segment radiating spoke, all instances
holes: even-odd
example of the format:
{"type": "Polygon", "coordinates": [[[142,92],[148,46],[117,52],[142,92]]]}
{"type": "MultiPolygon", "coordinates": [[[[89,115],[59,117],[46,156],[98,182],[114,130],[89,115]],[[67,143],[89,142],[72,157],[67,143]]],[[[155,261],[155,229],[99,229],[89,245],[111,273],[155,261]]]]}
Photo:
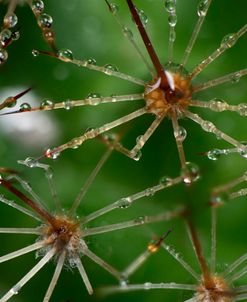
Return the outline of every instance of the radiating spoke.
{"type": "Polygon", "coordinates": [[[89,280],[86,272],[80,259],[78,257],[77,260],[77,267],[82,278],[87,290],[90,295],[93,294],[93,289],[89,280]]]}
{"type": "Polygon", "coordinates": [[[0,233],[17,234],[31,234],[40,235],[41,233],[40,229],[38,228],[0,228],[0,233]]]}

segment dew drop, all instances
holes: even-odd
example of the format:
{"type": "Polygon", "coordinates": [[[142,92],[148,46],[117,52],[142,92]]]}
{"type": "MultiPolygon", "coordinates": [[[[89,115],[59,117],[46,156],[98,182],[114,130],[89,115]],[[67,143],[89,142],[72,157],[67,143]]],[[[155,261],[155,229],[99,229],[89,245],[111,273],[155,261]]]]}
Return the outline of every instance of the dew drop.
{"type": "Polygon", "coordinates": [[[63,61],[65,62],[69,62],[69,61],[73,60],[73,54],[71,50],[69,49],[62,49],[58,51],[57,54],[58,58],[63,61]]]}
{"type": "Polygon", "coordinates": [[[64,104],[64,109],[66,110],[70,110],[73,106],[73,104],[71,100],[69,99],[65,101],[64,104]]]}
{"type": "Polygon", "coordinates": [[[215,207],[218,207],[222,205],[229,200],[229,195],[225,192],[226,193],[222,193],[212,196],[211,199],[210,204],[215,207]]]}
{"type": "Polygon", "coordinates": [[[168,13],[175,13],[176,5],[176,0],[165,0],[165,9],[166,9],[168,13]]]}
{"type": "Polygon", "coordinates": [[[110,97],[112,98],[112,102],[116,102],[117,100],[117,95],[115,94],[111,94],[110,97]]]}
{"type": "Polygon", "coordinates": [[[43,101],[42,101],[40,105],[40,109],[51,108],[55,107],[54,106],[54,102],[50,100],[45,100],[43,101]]]}
{"type": "Polygon", "coordinates": [[[38,57],[40,54],[41,53],[37,50],[33,49],[32,51],[32,55],[35,57],[38,57]]]}
{"type": "Polygon", "coordinates": [[[143,216],[139,216],[136,220],[135,218],[135,222],[141,225],[144,224],[145,224],[145,217],[143,216]]]}
{"type": "Polygon", "coordinates": [[[166,176],[162,176],[159,181],[159,183],[163,185],[163,186],[167,186],[171,184],[172,183],[172,179],[170,177],[166,176]]]}
{"type": "Polygon", "coordinates": [[[213,123],[209,121],[205,121],[203,122],[202,122],[201,126],[203,130],[205,130],[207,132],[213,132],[215,131],[215,127],[213,123]]]}
{"type": "Polygon", "coordinates": [[[31,110],[31,105],[28,103],[23,103],[20,105],[20,109],[18,109],[22,112],[29,111],[31,110]]]}
{"type": "Polygon", "coordinates": [[[104,134],[103,136],[104,140],[109,141],[107,142],[112,143],[116,142],[117,138],[117,135],[113,133],[109,133],[111,134],[104,134]]]}
{"type": "Polygon", "coordinates": [[[8,28],[13,28],[18,22],[18,18],[15,13],[9,13],[11,14],[7,14],[4,18],[4,26],[8,28]]]}
{"type": "Polygon", "coordinates": [[[2,48],[0,48],[0,65],[7,61],[8,57],[8,54],[6,50],[2,48]]]}
{"type": "Polygon", "coordinates": [[[206,15],[208,7],[209,7],[209,1],[207,0],[201,0],[198,5],[197,12],[199,17],[204,17],[206,15]]]}
{"type": "Polygon", "coordinates": [[[0,33],[0,40],[1,44],[3,47],[10,41],[12,37],[11,36],[12,34],[10,30],[8,29],[3,29],[0,33]]]}
{"type": "Polygon", "coordinates": [[[122,209],[124,209],[128,208],[131,204],[131,199],[127,197],[128,198],[123,198],[118,201],[118,207],[122,209]]]}
{"type": "Polygon", "coordinates": [[[124,27],[123,30],[124,35],[130,39],[133,39],[133,33],[128,27],[124,27]]]}
{"type": "Polygon", "coordinates": [[[245,103],[241,104],[240,104],[237,106],[239,114],[242,116],[247,116],[247,104],[245,103]]]}
{"type": "Polygon", "coordinates": [[[174,31],[172,32],[171,33],[169,37],[170,41],[174,42],[176,39],[176,32],[174,31]]]}
{"type": "Polygon", "coordinates": [[[149,290],[151,286],[151,283],[149,282],[145,282],[144,285],[144,289],[149,290]]]}
{"type": "Polygon", "coordinates": [[[138,14],[142,23],[144,27],[146,26],[148,22],[148,18],[145,13],[142,9],[137,9],[138,14]]]}
{"type": "Polygon", "coordinates": [[[21,288],[22,287],[18,284],[17,284],[11,288],[10,292],[14,294],[15,295],[17,295],[19,292],[21,288]]]}
{"type": "Polygon", "coordinates": [[[75,138],[73,139],[69,142],[68,143],[68,147],[73,149],[77,149],[81,144],[81,140],[79,138],[75,138]]]}
{"type": "Polygon", "coordinates": [[[119,9],[118,5],[117,5],[113,3],[110,4],[111,10],[111,11],[113,14],[117,14],[119,10],[119,9]]]}
{"type": "Polygon", "coordinates": [[[186,138],[187,136],[187,132],[185,128],[180,126],[179,125],[178,131],[177,129],[174,133],[175,138],[180,141],[183,142],[186,138]]]}
{"type": "Polygon", "coordinates": [[[171,14],[173,15],[169,15],[168,19],[168,23],[171,27],[175,27],[175,26],[177,22],[177,15],[175,14],[171,14]]]}
{"type": "Polygon", "coordinates": [[[30,157],[26,158],[24,161],[20,162],[30,168],[32,168],[36,166],[37,164],[37,160],[35,158],[30,157]]]}
{"type": "Polygon", "coordinates": [[[145,196],[148,196],[146,197],[151,196],[152,196],[156,193],[155,192],[153,188],[149,188],[145,190],[145,196]]]}
{"type": "Polygon", "coordinates": [[[235,33],[231,34],[227,34],[226,36],[224,36],[221,42],[221,47],[230,48],[235,45],[236,42],[238,38],[238,35],[235,33]]]}
{"type": "Polygon", "coordinates": [[[209,101],[209,108],[214,111],[218,112],[222,112],[222,111],[226,110],[227,106],[227,104],[224,100],[216,98],[215,98],[209,101]]]}
{"type": "Polygon", "coordinates": [[[7,97],[9,98],[5,99],[4,103],[6,104],[6,107],[10,108],[14,107],[17,103],[17,101],[15,97],[7,97]]]}
{"type": "Polygon", "coordinates": [[[92,65],[96,65],[96,60],[94,58],[90,58],[86,60],[87,64],[92,65]]]}
{"type": "Polygon", "coordinates": [[[139,161],[142,155],[142,152],[139,150],[135,155],[133,158],[134,160],[139,161]]]}
{"type": "Polygon", "coordinates": [[[136,139],[136,143],[137,143],[142,140],[143,140],[143,135],[139,135],[136,139]]]}
{"type": "Polygon", "coordinates": [[[12,40],[16,41],[17,40],[20,38],[20,32],[19,31],[15,31],[13,32],[12,32],[11,36],[12,40]]]}
{"type": "Polygon", "coordinates": [[[190,162],[186,162],[186,166],[182,169],[181,174],[183,178],[183,182],[186,184],[190,184],[198,180],[200,176],[199,167],[195,164],[190,162]]]}
{"type": "Polygon", "coordinates": [[[45,13],[42,13],[38,18],[38,23],[41,28],[50,28],[52,26],[53,20],[51,16],[45,13]]]}
{"type": "Polygon", "coordinates": [[[33,0],[32,3],[31,7],[34,13],[36,14],[40,14],[44,9],[44,4],[42,0],[33,0]]]}
{"type": "Polygon", "coordinates": [[[222,154],[222,151],[218,149],[212,149],[214,150],[209,150],[211,151],[207,152],[207,157],[211,160],[215,161],[219,159],[219,158],[222,154]]]}
{"type": "Polygon", "coordinates": [[[237,72],[238,73],[235,73],[231,76],[230,81],[231,79],[231,83],[234,83],[232,84],[237,83],[238,83],[241,77],[241,74],[237,72]]]}
{"type": "Polygon", "coordinates": [[[108,64],[104,65],[104,66],[106,70],[105,73],[108,74],[110,74],[110,70],[111,71],[117,72],[118,70],[119,69],[115,66],[111,64],[108,64]]]}

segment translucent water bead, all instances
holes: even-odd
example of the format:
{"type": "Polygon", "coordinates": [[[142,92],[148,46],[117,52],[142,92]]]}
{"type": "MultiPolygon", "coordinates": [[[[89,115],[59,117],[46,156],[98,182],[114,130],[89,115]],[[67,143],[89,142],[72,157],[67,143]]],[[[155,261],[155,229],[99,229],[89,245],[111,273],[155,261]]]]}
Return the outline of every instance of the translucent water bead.
{"type": "Polygon", "coordinates": [[[183,178],[183,182],[186,184],[190,184],[198,180],[200,176],[200,174],[199,167],[195,164],[191,162],[186,162],[186,166],[182,169],[181,174],[183,178]]]}
{"type": "Polygon", "coordinates": [[[204,17],[206,15],[209,5],[209,1],[207,0],[201,0],[198,5],[197,12],[198,16],[200,17],[204,17]]]}
{"type": "Polygon", "coordinates": [[[65,62],[69,62],[69,61],[73,60],[73,54],[71,50],[69,49],[62,49],[58,51],[57,54],[58,58],[63,61],[65,62]]]}
{"type": "Polygon", "coordinates": [[[4,26],[7,28],[13,28],[18,23],[18,19],[16,15],[13,13],[9,13],[11,14],[7,14],[4,18],[4,26]]]}

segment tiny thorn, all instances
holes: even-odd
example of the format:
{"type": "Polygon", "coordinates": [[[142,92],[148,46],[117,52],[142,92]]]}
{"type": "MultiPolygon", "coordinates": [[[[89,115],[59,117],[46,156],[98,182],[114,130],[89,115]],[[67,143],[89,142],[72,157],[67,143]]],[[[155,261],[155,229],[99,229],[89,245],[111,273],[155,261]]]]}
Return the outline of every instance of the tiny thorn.
{"type": "Polygon", "coordinates": [[[52,52],[47,51],[37,50],[38,54],[41,54],[53,57],[58,58],[57,54],[56,54],[52,52]]]}
{"type": "Polygon", "coordinates": [[[112,7],[111,6],[108,0],[105,0],[106,3],[111,13],[113,13],[112,7]]]}
{"type": "Polygon", "coordinates": [[[155,240],[156,241],[148,245],[148,251],[151,253],[155,253],[160,247],[162,243],[165,239],[173,230],[173,228],[170,229],[162,235],[159,239],[155,240]]]}
{"type": "Polygon", "coordinates": [[[15,101],[16,100],[20,98],[24,95],[27,94],[31,89],[32,91],[32,87],[29,88],[18,94],[14,96],[15,101]]]}

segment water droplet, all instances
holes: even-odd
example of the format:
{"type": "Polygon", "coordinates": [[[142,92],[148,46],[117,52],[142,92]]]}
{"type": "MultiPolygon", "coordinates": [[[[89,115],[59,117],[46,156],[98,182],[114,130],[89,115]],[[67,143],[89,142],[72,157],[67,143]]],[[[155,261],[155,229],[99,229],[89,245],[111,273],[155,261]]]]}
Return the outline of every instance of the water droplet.
{"type": "Polygon", "coordinates": [[[231,34],[227,34],[226,36],[224,36],[221,42],[221,47],[230,48],[235,45],[236,42],[238,38],[238,35],[235,33],[231,34]]]}
{"type": "Polygon", "coordinates": [[[11,40],[11,36],[12,34],[10,30],[8,29],[3,29],[0,33],[0,41],[2,46],[4,46],[11,40]]]}
{"type": "Polygon", "coordinates": [[[211,151],[207,152],[207,156],[210,160],[214,160],[214,161],[218,160],[221,155],[222,155],[222,151],[219,149],[212,149],[214,150],[209,150],[211,151]]]}
{"type": "Polygon", "coordinates": [[[131,199],[127,197],[128,198],[123,198],[118,201],[118,207],[122,209],[124,209],[128,208],[131,204],[131,199]]]}
{"type": "Polygon", "coordinates": [[[81,144],[82,143],[80,139],[79,138],[75,138],[73,139],[69,142],[68,143],[68,147],[73,149],[77,149],[81,144]]]}
{"type": "Polygon", "coordinates": [[[17,284],[11,288],[10,292],[14,294],[15,295],[17,295],[19,292],[21,288],[22,287],[18,284],[17,284]]]}
{"type": "Polygon", "coordinates": [[[8,28],[13,28],[15,25],[16,27],[16,25],[18,21],[18,17],[13,13],[9,13],[11,14],[7,14],[4,18],[4,26],[8,28]]]}
{"type": "Polygon", "coordinates": [[[180,126],[179,127],[174,133],[175,138],[180,141],[182,142],[186,139],[187,135],[187,132],[185,128],[180,126]]]}
{"type": "Polygon", "coordinates": [[[103,136],[104,140],[109,141],[107,142],[112,143],[116,142],[117,138],[117,135],[113,133],[108,133],[110,134],[104,134],[103,136]]]}
{"type": "Polygon", "coordinates": [[[176,5],[176,0],[165,0],[165,9],[166,9],[168,13],[175,13],[176,5]]]}
{"type": "Polygon", "coordinates": [[[124,35],[130,39],[133,39],[133,33],[128,27],[124,27],[123,30],[124,35]]]}
{"type": "Polygon", "coordinates": [[[104,65],[104,66],[106,70],[105,73],[107,74],[111,73],[108,71],[112,71],[117,72],[118,70],[119,69],[115,66],[111,64],[108,64],[104,65]]]}
{"type": "Polygon", "coordinates": [[[210,204],[214,207],[218,207],[224,205],[224,203],[228,201],[229,199],[229,195],[226,193],[222,193],[220,194],[214,195],[211,197],[210,204]]]}
{"type": "Polygon", "coordinates": [[[20,38],[20,32],[19,31],[15,31],[13,32],[12,32],[11,36],[12,40],[16,41],[17,40],[20,38]]]}
{"type": "Polygon", "coordinates": [[[238,83],[241,77],[241,74],[237,72],[238,73],[234,73],[231,77],[230,79],[233,84],[236,83],[238,83]]]}
{"type": "Polygon", "coordinates": [[[165,186],[166,186],[172,183],[172,179],[170,177],[166,176],[162,176],[160,179],[159,183],[165,186]]]}
{"type": "Polygon", "coordinates": [[[42,13],[38,18],[38,23],[41,28],[50,28],[52,26],[53,20],[51,16],[45,13],[42,13]]]}
{"type": "Polygon", "coordinates": [[[43,36],[45,40],[49,43],[53,43],[55,38],[54,32],[50,29],[45,29],[43,32],[43,36]]]}
{"type": "Polygon", "coordinates": [[[39,56],[40,54],[41,53],[37,50],[33,49],[32,51],[32,55],[35,57],[39,56]]]}
{"type": "Polygon", "coordinates": [[[33,0],[32,3],[31,7],[34,13],[36,14],[40,14],[44,9],[44,4],[42,0],[33,0]]]}
{"type": "Polygon", "coordinates": [[[155,194],[155,190],[153,188],[149,188],[145,190],[145,196],[153,196],[155,194]]]}
{"type": "Polygon", "coordinates": [[[205,121],[203,122],[202,122],[201,126],[203,130],[205,130],[207,132],[214,132],[216,128],[215,127],[213,123],[209,121],[205,121]]]}
{"type": "Polygon", "coordinates": [[[63,61],[65,62],[69,62],[69,61],[73,60],[73,54],[71,50],[67,49],[62,49],[58,51],[57,54],[58,58],[63,61]]]}
{"type": "Polygon", "coordinates": [[[216,98],[215,98],[209,101],[209,103],[210,109],[217,112],[221,112],[225,110],[226,110],[227,106],[227,104],[224,100],[216,98]]]}
{"type": "Polygon", "coordinates": [[[0,65],[7,61],[8,55],[7,51],[5,49],[1,49],[0,47],[0,65]]]}
{"type": "Polygon", "coordinates": [[[186,162],[186,164],[185,168],[182,169],[181,174],[183,178],[184,183],[186,184],[190,184],[198,180],[200,176],[199,167],[195,164],[190,162],[186,162]]]}
{"type": "Polygon", "coordinates": [[[113,14],[117,14],[119,10],[119,9],[118,5],[112,3],[110,4],[111,10],[111,11],[113,14]]]}
{"type": "Polygon", "coordinates": [[[247,104],[245,103],[241,104],[240,104],[237,106],[239,114],[242,116],[247,116],[247,104]]]}
{"type": "Polygon", "coordinates": [[[115,94],[111,94],[110,97],[112,98],[112,102],[116,102],[117,100],[117,95],[115,94]]]}
{"type": "Polygon", "coordinates": [[[149,282],[145,282],[144,285],[144,289],[149,290],[152,284],[149,282]]]}
{"type": "Polygon", "coordinates": [[[54,102],[50,100],[45,100],[43,101],[42,101],[40,105],[40,109],[51,108],[55,107],[54,106],[54,102]]]}
{"type": "Polygon", "coordinates": [[[86,60],[87,64],[92,65],[96,65],[96,60],[94,58],[90,58],[86,60]]]}
{"type": "Polygon", "coordinates": [[[171,27],[175,27],[175,26],[177,22],[177,15],[175,14],[171,14],[173,15],[169,15],[168,19],[168,23],[171,27]]]}
{"type": "Polygon", "coordinates": [[[50,148],[46,150],[44,154],[45,157],[53,159],[57,159],[59,157],[60,153],[59,151],[56,151],[56,149],[50,149],[50,148]]]}
{"type": "Polygon", "coordinates": [[[50,167],[46,168],[45,174],[48,179],[52,179],[53,175],[53,171],[51,167],[49,166],[50,167]]]}
{"type": "Polygon", "coordinates": [[[23,103],[20,105],[20,109],[18,109],[22,112],[26,111],[30,111],[31,109],[31,105],[28,103],[23,103]]]}
{"type": "Polygon", "coordinates": [[[73,106],[73,104],[71,100],[69,99],[65,101],[64,104],[64,109],[66,110],[70,110],[73,106]]]}
{"type": "Polygon", "coordinates": [[[139,135],[136,139],[136,143],[137,143],[142,140],[143,140],[143,135],[139,135]]]}
{"type": "Polygon", "coordinates": [[[201,0],[198,5],[197,12],[199,17],[204,17],[206,15],[208,7],[209,7],[209,1],[207,0],[201,0]]]}
{"type": "Polygon", "coordinates": [[[135,222],[139,224],[140,224],[140,225],[145,223],[145,217],[143,216],[139,216],[136,220],[135,218],[135,222]]]}
{"type": "Polygon", "coordinates": [[[144,27],[146,26],[148,22],[148,18],[145,13],[142,9],[138,9],[137,7],[137,11],[141,21],[144,27]]]}
{"type": "Polygon", "coordinates": [[[124,276],[123,279],[120,280],[120,287],[126,287],[128,283],[128,279],[127,281],[125,278],[124,276]]]}
{"type": "Polygon", "coordinates": [[[137,161],[139,161],[142,155],[142,153],[140,149],[134,156],[133,159],[137,161]]]}
{"type": "Polygon", "coordinates": [[[172,32],[171,33],[169,37],[170,41],[174,42],[176,39],[176,32],[174,31],[172,32]]]}
{"type": "Polygon", "coordinates": [[[20,162],[30,168],[32,168],[36,166],[37,164],[37,160],[35,158],[29,157],[27,158],[23,161],[20,162]]]}
{"type": "Polygon", "coordinates": [[[95,99],[93,103],[91,104],[94,105],[98,105],[101,101],[101,95],[98,93],[89,93],[87,97],[89,99],[95,99]],[[99,100],[96,100],[97,99],[99,100]]]}

